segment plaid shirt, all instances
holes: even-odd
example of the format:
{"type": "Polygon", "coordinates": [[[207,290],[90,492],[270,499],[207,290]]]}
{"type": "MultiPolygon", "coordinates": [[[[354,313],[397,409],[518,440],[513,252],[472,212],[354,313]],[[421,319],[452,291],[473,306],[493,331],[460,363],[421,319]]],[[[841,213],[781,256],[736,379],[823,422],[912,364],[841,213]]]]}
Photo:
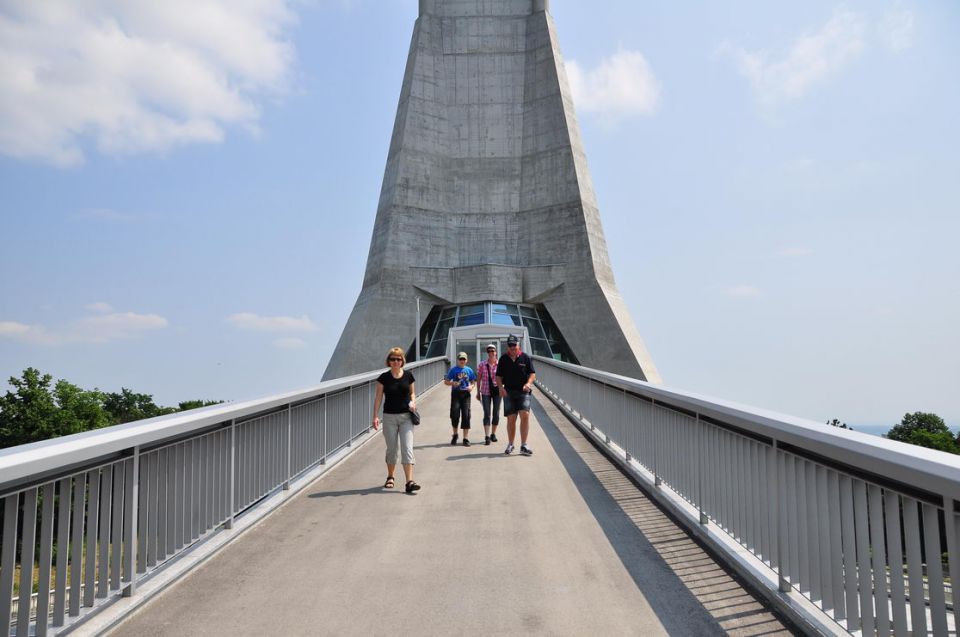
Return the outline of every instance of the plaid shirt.
{"type": "Polygon", "coordinates": [[[491,395],[490,389],[490,385],[495,383],[497,363],[490,364],[485,360],[480,362],[477,369],[477,373],[479,381],[479,389],[482,395],[491,395]]]}

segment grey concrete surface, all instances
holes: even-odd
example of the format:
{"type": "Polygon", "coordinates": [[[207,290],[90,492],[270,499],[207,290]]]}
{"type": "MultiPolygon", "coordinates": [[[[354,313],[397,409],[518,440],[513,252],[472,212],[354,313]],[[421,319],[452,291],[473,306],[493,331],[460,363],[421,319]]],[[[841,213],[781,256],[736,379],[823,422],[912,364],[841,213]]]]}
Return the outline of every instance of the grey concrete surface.
{"type": "Polygon", "coordinates": [[[489,301],[544,304],[581,364],[653,382],[661,380],[616,286],[553,20],[542,0],[424,0],[415,23],[361,291],[323,377],[327,380],[364,371],[392,345],[410,346],[415,336],[415,296],[423,299],[422,319],[434,306],[489,301]]]}
{"type": "MultiPolygon", "coordinates": [[[[416,435],[417,479],[424,487],[416,496],[384,488],[383,442],[373,440],[341,465],[113,630],[115,636],[180,635],[653,635],[788,634],[779,622],[655,508],[611,465],[541,396],[534,409],[531,439],[534,457],[503,456],[504,442],[486,448],[479,427],[472,447],[449,446],[448,392],[435,390],[420,405],[424,420],[416,435]]],[[[504,424],[498,434],[506,441],[504,424]]]]}

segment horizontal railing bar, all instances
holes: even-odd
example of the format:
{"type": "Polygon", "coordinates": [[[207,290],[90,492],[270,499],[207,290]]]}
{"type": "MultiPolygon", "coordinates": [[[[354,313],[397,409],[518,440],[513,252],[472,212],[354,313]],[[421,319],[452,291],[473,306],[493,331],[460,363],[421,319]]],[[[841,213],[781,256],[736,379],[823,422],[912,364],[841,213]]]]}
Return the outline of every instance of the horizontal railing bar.
{"type": "MultiPolygon", "coordinates": [[[[290,404],[307,401],[335,393],[377,378],[383,370],[377,370],[344,378],[324,382],[314,387],[256,399],[212,406],[81,433],[0,450],[0,489],[6,490],[11,485],[27,479],[33,481],[38,474],[62,471],[64,466],[75,466],[137,446],[144,447],[184,436],[191,437],[194,433],[230,420],[236,420],[267,413],[290,404]]],[[[414,369],[445,359],[437,357],[408,364],[406,369],[414,369]]]]}
{"type": "MultiPolygon", "coordinates": [[[[735,425],[730,424],[709,416],[699,415],[699,420],[721,428],[741,436],[761,443],[771,447],[774,445],[774,439],[768,436],[763,435],[735,425]]],[[[692,417],[697,417],[696,412],[689,413],[683,412],[692,417]]]]}
{"type": "Polygon", "coordinates": [[[658,405],[665,404],[694,411],[703,419],[710,418],[776,440],[779,445],[788,444],[827,459],[856,467],[862,472],[882,476],[899,490],[908,488],[960,500],[960,460],[954,455],[851,430],[840,430],[814,421],[669,388],[610,373],[539,356],[533,356],[537,363],[550,365],[605,384],[655,401],[658,405]]]}
{"type": "MultiPolygon", "coordinates": [[[[318,396],[312,396],[302,400],[282,404],[266,411],[260,412],[241,418],[236,418],[236,424],[240,425],[275,414],[284,412],[289,408],[295,408],[311,404],[326,398],[330,398],[341,395],[351,390],[347,388],[331,392],[324,393],[318,396]]],[[[229,426],[229,421],[225,426],[229,426]]]]}
{"type": "Polygon", "coordinates": [[[191,439],[195,439],[214,434],[220,431],[230,428],[231,422],[227,421],[201,429],[195,430],[175,438],[167,439],[154,444],[141,446],[140,450],[141,454],[144,454],[161,450],[178,444],[191,439]]]}
{"type": "Polygon", "coordinates": [[[43,473],[28,476],[18,482],[9,483],[4,485],[0,489],[0,498],[24,492],[41,486],[45,484],[63,479],[71,478],[96,468],[100,468],[121,462],[132,454],[130,449],[99,457],[83,463],[77,463],[64,467],[59,470],[51,470],[43,473]]]}
{"type": "Polygon", "coordinates": [[[827,457],[787,443],[779,443],[778,448],[783,451],[840,471],[860,479],[913,498],[943,508],[943,496],[904,483],[889,479],[885,476],[866,471],[856,466],[827,457]]]}

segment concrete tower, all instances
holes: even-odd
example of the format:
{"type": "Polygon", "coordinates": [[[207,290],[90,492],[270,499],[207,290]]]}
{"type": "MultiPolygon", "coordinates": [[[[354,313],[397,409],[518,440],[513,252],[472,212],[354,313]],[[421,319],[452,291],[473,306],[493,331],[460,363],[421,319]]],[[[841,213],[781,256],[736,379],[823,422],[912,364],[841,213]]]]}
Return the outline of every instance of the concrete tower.
{"type": "Polygon", "coordinates": [[[415,298],[420,297],[425,320],[433,309],[486,302],[488,319],[492,304],[526,304],[526,312],[539,311],[546,330],[565,342],[567,356],[581,364],[653,382],[661,380],[616,287],[597,206],[548,0],[420,0],[420,14],[415,24],[361,292],[323,377],[333,378],[378,368],[389,346],[411,347],[415,337],[415,298]]]}

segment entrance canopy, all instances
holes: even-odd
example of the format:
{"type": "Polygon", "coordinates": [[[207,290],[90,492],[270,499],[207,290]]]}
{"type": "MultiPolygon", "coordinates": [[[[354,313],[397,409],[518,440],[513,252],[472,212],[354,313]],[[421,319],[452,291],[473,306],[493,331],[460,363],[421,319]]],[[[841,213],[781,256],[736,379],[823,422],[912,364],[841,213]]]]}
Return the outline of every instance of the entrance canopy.
{"type": "Polygon", "coordinates": [[[457,353],[462,352],[468,353],[469,365],[474,368],[481,361],[486,359],[486,348],[492,343],[497,349],[498,356],[504,354],[507,348],[506,343],[508,337],[513,334],[520,340],[522,351],[531,352],[531,343],[527,329],[522,327],[510,329],[500,325],[490,324],[451,328],[447,342],[447,358],[452,362],[457,360],[457,353]]]}
{"type": "MultiPolygon", "coordinates": [[[[486,336],[488,343],[499,339],[503,341],[497,349],[502,354],[505,350],[505,340],[511,334],[523,339],[523,350],[530,353],[577,364],[579,362],[551,317],[543,305],[507,303],[495,301],[485,301],[476,303],[442,306],[435,306],[420,327],[420,359],[445,355],[455,361],[457,351],[465,351],[471,355],[471,361],[477,362],[472,353],[476,349],[464,349],[457,346],[457,340],[472,341],[486,336]]],[[[407,355],[408,360],[414,360],[415,343],[411,345],[407,355]]]]}

